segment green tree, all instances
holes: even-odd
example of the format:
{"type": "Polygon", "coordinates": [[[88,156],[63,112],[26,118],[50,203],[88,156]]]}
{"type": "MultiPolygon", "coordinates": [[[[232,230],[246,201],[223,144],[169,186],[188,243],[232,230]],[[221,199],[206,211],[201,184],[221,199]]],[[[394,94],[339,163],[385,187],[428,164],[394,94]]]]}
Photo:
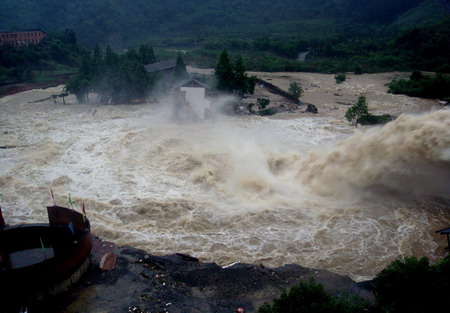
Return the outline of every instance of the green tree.
{"type": "Polygon", "coordinates": [[[139,50],[140,62],[145,65],[155,63],[156,61],[156,59],[153,48],[151,46],[144,44],[142,45],[140,45],[139,50]]]}
{"type": "Polygon", "coordinates": [[[131,49],[127,51],[125,55],[128,60],[131,61],[136,62],[140,62],[141,60],[141,59],[138,53],[133,49],[131,49]]]}
{"type": "Polygon", "coordinates": [[[248,77],[246,73],[246,71],[243,60],[241,56],[239,56],[236,61],[235,63],[233,77],[234,75],[234,87],[233,92],[241,96],[243,96],[246,94],[253,94],[255,86],[255,79],[252,77],[248,77]]]}
{"type": "Polygon", "coordinates": [[[259,110],[263,110],[267,108],[267,107],[270,103],[270,100],[266,98],[257,98],[257,105],[259,110]]]}
{"type": "Polygon", "coordinates": [[[97,44],[94,48],[92,55],[91,62],[91,69],[93,76],[92,82],[94,86],[97,84],[97,81],[99,77],[101,68],[103,67],[103,57],[102,52],[98,45],[97,44]]]}
{"type": "Polygon", "coordinates": [[[76,95],[77,100],[81,103],[87,102],[88,97],[91,87],[91,82],[94,77],[94,73],[92,72],[91,61],[89,55],[87,55],[82,58],[80,69],[79,68],[79,72],[76,76],[69,80],[65,88],[66,92],[72,93],[76,95]]]}
{"type": "Polygon", "coordinates": [[[75,32],[71,29],[67,28],[64,30],[63,39],[62,37],[63,42],[70,45],[75,46],[77,45],[77,40],[75,32]]]}
{"type": "Polygon", "coordinates": [[[79,72],[75,77],[68,82],[66,89],[69,92],[75,94],[80,102],[85,102],[87,98],[88,93],[92,90],[103,96],[110,97],[112,103],[126,103],[137,99],[142,100],[155,82],[153,78],[145,69],[139,54],[133,49],[122,55],[117,54],[112,48],[108,46],[103,57],[102,52],[98,46],[96,46],[91,57],[88,55],[83,58],[79,72]]]}
{"type": "Polygon", "coordinates": [[[289,94],[293,96],[298,99],[303,95],[303,88],[296,82],[291,82],[288,90],[289,94]]]}
{"type": "Polygon", "coordinates": [[[179,53],[176,61],[176,65],[174,71],[174,80],[177,81],[182,80],[188,77],[188,73],[186,69],[186,65],[181,55],[179,53]]]}
{"type": "Polygon", "coordinates": [[[233,67],[230,60],[227,50],[223,50],[219,58],[219,60],[215,68],[215,75],[217,82],[216,88],[220,91],[228,92],[232,92],[234,88],[234,76],[233,67]]]}
{"type": "Polygon", "coordinates": [[[450,305],[450,299],[447,294],[450,283],[450,258],[430,267],[429,260],[425,257],[419,259],[412,257],[404,257],[398,259],[393,262],[377,275],[374,281],[377,303],[383,312],[410,313],[435,312],[446,311],[450,305]]]}
{"type": "Polygon", "coordinates": [[[86,102],[88,93],[89,91],[90,82],[86,79],[80,76],[75,76],[75,77],[69,80],[65,87],[65,91],[70,93],[75,94],[76,98],[77,98],[78,102],[82,103],[86,102]]]}
{"type": "Polygon", "coordinates": [[[220,91],[231,93],[233,93],[240,96],[244,96],[246,94],[251,94],[254,92],[255,84],[255,78],[247,76],[245,68],[242,57],[238,57],[234,65],[233,66],[226,50],[224,50],[221,54],[218,62],[215,68],[215,75],[217,82],[216,88],[220,91]]]}
{"type": "Polygon", "coordinates": [[[361,95],[358,99],[356,103],[351,106],[345,113],[345,117],[350,123],[356,127],[359,122],[360,124],[360,118],[369,114],[368,109],[367,101],[365,96],[361,95]]]}

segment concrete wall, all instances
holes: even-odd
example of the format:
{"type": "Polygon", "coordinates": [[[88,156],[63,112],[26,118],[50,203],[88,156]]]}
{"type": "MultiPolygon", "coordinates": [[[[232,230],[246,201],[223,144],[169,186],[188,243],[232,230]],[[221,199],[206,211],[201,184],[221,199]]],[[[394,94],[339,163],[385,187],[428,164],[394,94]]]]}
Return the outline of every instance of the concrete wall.
{"type": "Polygon", "coordinates": [[[210,109],[211,105],[209,101],[205,99],[205,88],[197,87],[181,87],[181,92],[185,92],[186,94],[186,100],[187,104],[191,106],[195,114],[196,114],[198,118],[203,119],[205,118],[205,113],[206,109],[210,109]]]}

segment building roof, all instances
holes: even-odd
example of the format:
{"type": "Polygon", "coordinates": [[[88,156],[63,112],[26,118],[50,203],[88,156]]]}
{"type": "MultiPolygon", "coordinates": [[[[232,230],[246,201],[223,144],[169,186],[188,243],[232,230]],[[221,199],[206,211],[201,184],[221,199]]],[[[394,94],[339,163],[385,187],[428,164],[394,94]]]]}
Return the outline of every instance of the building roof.
{"type": "Polygon", "coordinates": [[[436,231],[436,233],[438,233],[442,235],[445,234],[450,234],[450,228],[445,228],[447,229],[444,229],[436,231]]]}
{"type": "Polygon", "coordinates": [[[174,85],[172,89],[175,89],[183,87],[191,87],[204,88],[208,90],[209,90],[209,86],[191,77],[186,78],[186,79],[179,82],[175,84],[174,85]]]}
{"type": "Polygon", "coordinates": [[[40,29],[25,29],[23,30],[18,30],[10,31],[0,30],[0,33],[13,33],[30,32],[35,32],[40,31],[38,32],[46,33],[46,32],[40,29]]]}
{"type": "Polygon", "coordinates": [[[179,83],[181,83],[180,87],[198,87],[202,88],[209,89],[209,86],[191,77],[186,80],[179,83]]]}
{"type": "Polygon", "coordinates": [[[151,73],[153,72],[157,72],[173,68],[175,68],[176,64],[176,60],[174,59],[171,59],[151,64],[148,64],[144,66],[147,71],[151,73]]]}

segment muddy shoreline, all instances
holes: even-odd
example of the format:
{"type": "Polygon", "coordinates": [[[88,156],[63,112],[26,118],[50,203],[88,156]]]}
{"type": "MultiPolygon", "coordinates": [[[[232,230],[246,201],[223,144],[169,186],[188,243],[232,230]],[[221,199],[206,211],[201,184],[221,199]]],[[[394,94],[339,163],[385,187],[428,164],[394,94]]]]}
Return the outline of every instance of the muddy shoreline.
{"type": "Polygon", "coordinates": [[[94,258],[90,269],[74,288],[62,295],[48,299],[38,304],[29,306],[28,312],[59,312],[70,313],[81,312],[85,313],[112,312],[203,312],[215,312],[219,313],[234,312],[240,307],[249,312],[256,312],[265,301],[270,302],[284,290],[312,278],[318,283],[324,285],[325,289],[334,295],[349,293],[357,295],[370,302],[374,301],[371,281],[356,283],[347,276],[339,275],[328,271],[312,269],[292,264],[274,268],[251,264],[238,263],[225,268],[213,263],[203,263],[194,257],[182,254],[159,256],[152,255],[142,250],[127,246],[117,248],[117,259],[116,268],[111,271],[101,271],[98,266],[98,260],[94,258]]]}

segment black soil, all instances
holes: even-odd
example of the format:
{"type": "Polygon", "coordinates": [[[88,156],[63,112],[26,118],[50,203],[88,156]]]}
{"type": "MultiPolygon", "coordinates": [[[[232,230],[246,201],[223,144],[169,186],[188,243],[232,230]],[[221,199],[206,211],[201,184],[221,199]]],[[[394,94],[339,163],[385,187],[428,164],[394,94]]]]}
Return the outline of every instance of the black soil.
{"type": "Polygon", "coordinates": [[[109,271],[101,271],[98,266],[98,262],[94,260],[90,269],[81,280],[66,293],[57,297],[48,298],[41,303],[28,305],[28,313],[39,312],[53,313],[60,312],[72,313],[109,312],[177,312],[182,313],[197,312],[205,313],[209,312],[226,313],[236,312],[236,308],[244,308],[246,312],[256,312],[265,301],[270,302],[279,296],[282,291],[311,278],[322,285],[332,294],[353,293],[371,302],[374,300],[370,282],[356,283],[348,277],[321,270],[305,268],[298,265],[287,265],[276,268],[269,268],[262,265],[238,264],[225,268],[213,263],[203,263],[193,257],[181,254],[162,256],[150,255],[144,251],[128,247],[118,247],[116,269],[109,271]]]}

